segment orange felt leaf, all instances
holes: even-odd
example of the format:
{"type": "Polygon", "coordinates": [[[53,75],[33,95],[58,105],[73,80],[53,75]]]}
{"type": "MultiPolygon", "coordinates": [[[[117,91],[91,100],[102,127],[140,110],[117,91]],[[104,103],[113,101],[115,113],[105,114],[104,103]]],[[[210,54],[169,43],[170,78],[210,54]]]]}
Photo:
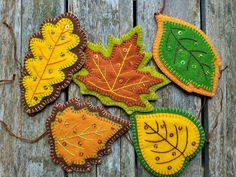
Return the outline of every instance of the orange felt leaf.
{"type": "Polygon", "coordinates": [[[88,61],[86,63],[84,67],[90,72],[87,76],[82,76],[78,75],[78,79],[85,83],[88,89],[95,90],[101,93],[106,96],[110,96],[113,100],[124,102],[128,105],[131,106],[139,105],[137,106],[145,106],[140,97],[140,94],[149,94],[149,87],[162,82],[162,79],[157,78],[153,77],[150,73],[146,72],[141,72],[137,69],[140,63],[144,57],[144,54],[139,53],[140,48],[137,44],[137,34],[134,34],[131,39],[124,42],[119,45],[115,45],[110,56],[108,57],[103,56],[100,52],[96,52],[89,48],[86,48],[85,52],[88,61]]]}
{"type": "Polygon", "coordinates": [[[157,72],[156,71],[154,66],[146,66],[152,57],[151,53],[145,51],[145,46],[143,41],[142,30],[142,26],[137,26],[124,35],[119,38],[115,38],[113,35],[109,35],[108,40],[108,46],[106,47],[101,44],[95,44],[91,42],[88,42],[85,52],[86,56],[86,62],[82,69],[73,76],[73,80],[80,88],[80,93],[96,96],[103,104],[113,106],[118,106],[124,109],[129,115],[136,111],[147,112],[152,111],[153,107],[149,101],[157,99],[156,91],[160,88],[168,84],[169,80],[163,75],[157,72]]]}
{"type": "Polygon", "coordinates": [[[132,106],[138,105],[139,106],[145,106],[140,97],[140,94],[146,94],[150,92],[149,87],[162,82],[162,79],[157,78],[153,77],[150,73],[146,72],[139,72],[138,67],[145,55],[146,54],[139,53],[140,49],[137,43],[138,34],[134,34],[132,38],[124,42],[119,45],[114,45],[111,55],[108,57],[106,57],[99,52],[97,52],[87,47],[85,51],[87,57],[87,61],[85,67],[90,73],[86,76],[82,76],[78,75],[77,77],[80,81],[84,82],[89,89],[94,90],[112,98],[117,101],[125,102],[127,105],[132,106]]]}
{"type": "Polygon", "coordinates": [[[91,164],[97,164],[101,163],[101,157],[105,154],[111,153],[111,144],[120,136],[128,131],[130,126],[129,122],[113,116],[102,108],[93,106],[88,103],[81,103],[76,99],[72,99],[64,105],[58,104],[54,107],[53,114],[49,118],[47,122],[47,128],[50,138],[49,142],[51,146],[51,156],[54,162],[55,162],[62,166],[63,169],[69,171],[91,171],[91,164]]]}

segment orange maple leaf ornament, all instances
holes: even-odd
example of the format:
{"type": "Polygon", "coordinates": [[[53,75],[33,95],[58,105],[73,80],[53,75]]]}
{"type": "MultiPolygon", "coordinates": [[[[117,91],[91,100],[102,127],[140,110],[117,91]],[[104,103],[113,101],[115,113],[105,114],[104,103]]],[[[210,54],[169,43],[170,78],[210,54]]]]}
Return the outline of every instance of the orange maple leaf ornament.
{"type": "Polygon", "coordinates": [[[128,131],[131,125],[129,121],[113,116],[102,107],[95,107],[90,104],[85,102],[81,102],[77,99],[71,99],[65,104],[56,104],[53,109],[52,114],[47,120],[46,124],[46,128],[49,135],[49,141],[50,147],[51,157],[53,161],[61,166],[64,170],[69,171],[78,171],[82,172],[91,171],[91,165],[96,164],[100,164],[102,156],[106,155],[111,153],[111,147],[113,142],[128,131]]]}
{"type": "Polygon", "coordinates": [[[106,49],[103,45],[99,44],[88,43],[86,50],[85,48],[86,58],[86,62],[83,69],[73,76],[73,80],[80,86],[82,94],[90,94],[99,98],[104,105],[115,105],[121,107],[129,114],[135,111],[139,111],[146,112],[151,111],[153,107],[148,100],[156,100],[157,98],[155,91],[159,88],[169,83],[169,80],[164,76],[156,72],[154,66],[150,67],[146,66],[151,58],[152,54],[144,51],[144,47],[141,27],[138,26],[134,28],[127,34],[121,37],[121,39],[116,39],[114,36],[110,35],[108,41],[108,48],[106,49]]]}

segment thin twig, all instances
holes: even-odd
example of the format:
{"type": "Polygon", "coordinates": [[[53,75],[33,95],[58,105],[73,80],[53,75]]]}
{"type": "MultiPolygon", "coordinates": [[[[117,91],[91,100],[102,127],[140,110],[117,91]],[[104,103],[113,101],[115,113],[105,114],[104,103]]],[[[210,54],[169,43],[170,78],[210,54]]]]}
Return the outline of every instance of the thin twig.
{"type": "Polygon", "coordinates": [[[203,103],[198,113],[197,119],[198,118],[199,119],[201,113],[206,103],[206,97],[204,97],[203,103]]]}
{"type": "Polygon", "coordinates": [[[226,66],[221,70],[220,71],[220,79],[222,75],[222,74],[225,70],[229,68],[230,67],[226,66]]]}
{"type": "Polygon", "coordinates": [[[211,142],[211,139],[216,128],[217,128],[219,121],[219,117],[222,112],[223,108],[223,102],[224,94],[223,96],[223,91],[220,87],[221,94],[220,107],[220,109],[216,117],[215,122],[215,123],[212,129],[209,133],[208,137],[209,138],[205,141],[209,143],[211,142]]]}
{"type": "Polygon", "coordinates": [[[127,137],[126,133],[124,136],[129,143],[134,147],[134,144],[131,138],[129,132],[127,137]]]}

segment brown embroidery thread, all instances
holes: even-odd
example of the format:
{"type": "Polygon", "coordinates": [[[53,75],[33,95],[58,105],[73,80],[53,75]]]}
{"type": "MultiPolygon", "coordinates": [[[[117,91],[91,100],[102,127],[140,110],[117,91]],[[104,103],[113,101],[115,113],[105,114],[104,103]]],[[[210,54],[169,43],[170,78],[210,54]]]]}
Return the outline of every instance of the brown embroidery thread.
{"type": "Polygon", "coordinates": [[[5,129],[9,135],[16,138],[17,139],[18,139],[23,142],[27,143],[32,144],[36,143],[47,135],[47,132],[45,131],[39,136],[37,138],[33,139],[27,139],[21,136],[19,136],[12,132],[12,131],[4,121],[0,120],[0,123],[5,129]]]}

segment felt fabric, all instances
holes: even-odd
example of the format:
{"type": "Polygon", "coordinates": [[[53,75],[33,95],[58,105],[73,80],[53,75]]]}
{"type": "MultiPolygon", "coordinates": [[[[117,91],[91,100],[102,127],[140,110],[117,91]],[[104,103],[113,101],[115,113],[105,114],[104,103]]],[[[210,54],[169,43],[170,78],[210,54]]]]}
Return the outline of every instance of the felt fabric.
{"type": "Polygon", "coordinates": [[[52,115],[47,119],[46,125],[47,131],[49,135],[49,140],[51,151],[51,156],[53,161],[61,166],[64,170],[69,171],[81,171],[79,172],[91,171],[92,165],[95,164],[100,164],[102,156],[111,153],[111,146],[114,141],[128,131],[130,127],[130,123],[126,120],[113,116],[108,112],[101,107],[95,107],[88,103],[83,103],[76,99],[71,99],[65,104],[59,104],[55,105],[52,115]]]}
{"type": "Polygon", "coordinates": [[[158,14],[156,16],[156,20],[158,25],[158,29],[155,40],[153,50],[153,55],[155,60],[157,64],[164,74],[165,74],[174,82],[178,85],[185,90],[189,92],[194,92],[202,95],[209,96],[214,96],[216,92],[218,84],[219,74],[219,70],[221,63],[220,58],[217,52],[212,43],[205,33],[199,29],[197,27],[179,19],[158,14]]]}
{"type": "Polygon", "coordinates": [[[141,162],[147,170],[156,176],[178,176],[188,164],[191,158],[192,158],[200,151],[203,146],[205,139],[204,129],[202,127],[199,121],[190,114],[184,111],[175,109],[165,108],[159,108],[150,113],[136,113],[131,116],[132,122],[132,129],[134,145],[139,158],[141,162]]]}
{"type": "Polygon", "coordinates": [[[56,100],[60,93],[61,89],[65,88],[69,85],[73,73],[79,70],[84,62],[84,56],[81,51],[86,47],[87,37],[83,30],[81,30],[78,18],[68,12],[55,19],[47,19],[41,26],[40,33],[35,33],[30,39],[29,46],[30,54],[27,55],[25,59],[24,70],[21,80],[22,96],[27,113],[31,114],[39,111],[45,107],[49,103],[56,100]]]}
{"type": "Polygon", "coordinates": [[[156,100],[157,98],[155,91],[159,88],[169,83],[169,80],[164,76],[156,72],[154,67],[146,67],[151,58],[151,53],[144,52],[144,47],[141,27],[137,26],[129,31],[128,34],[122,36],[118,39],[111,35],[109,36],[107,49],[102,45],[89,42],[85,51],[86,55],[86,62],[82,70],[74,75],[73,79],[80,87],[82,94],[88,94],[93,95],[99,98],[104,105],[115,105],[121,107],[129,114],[135,111],[145,111],[143,112],[151,111],[153,108],[148,100],[156,100]]]}

